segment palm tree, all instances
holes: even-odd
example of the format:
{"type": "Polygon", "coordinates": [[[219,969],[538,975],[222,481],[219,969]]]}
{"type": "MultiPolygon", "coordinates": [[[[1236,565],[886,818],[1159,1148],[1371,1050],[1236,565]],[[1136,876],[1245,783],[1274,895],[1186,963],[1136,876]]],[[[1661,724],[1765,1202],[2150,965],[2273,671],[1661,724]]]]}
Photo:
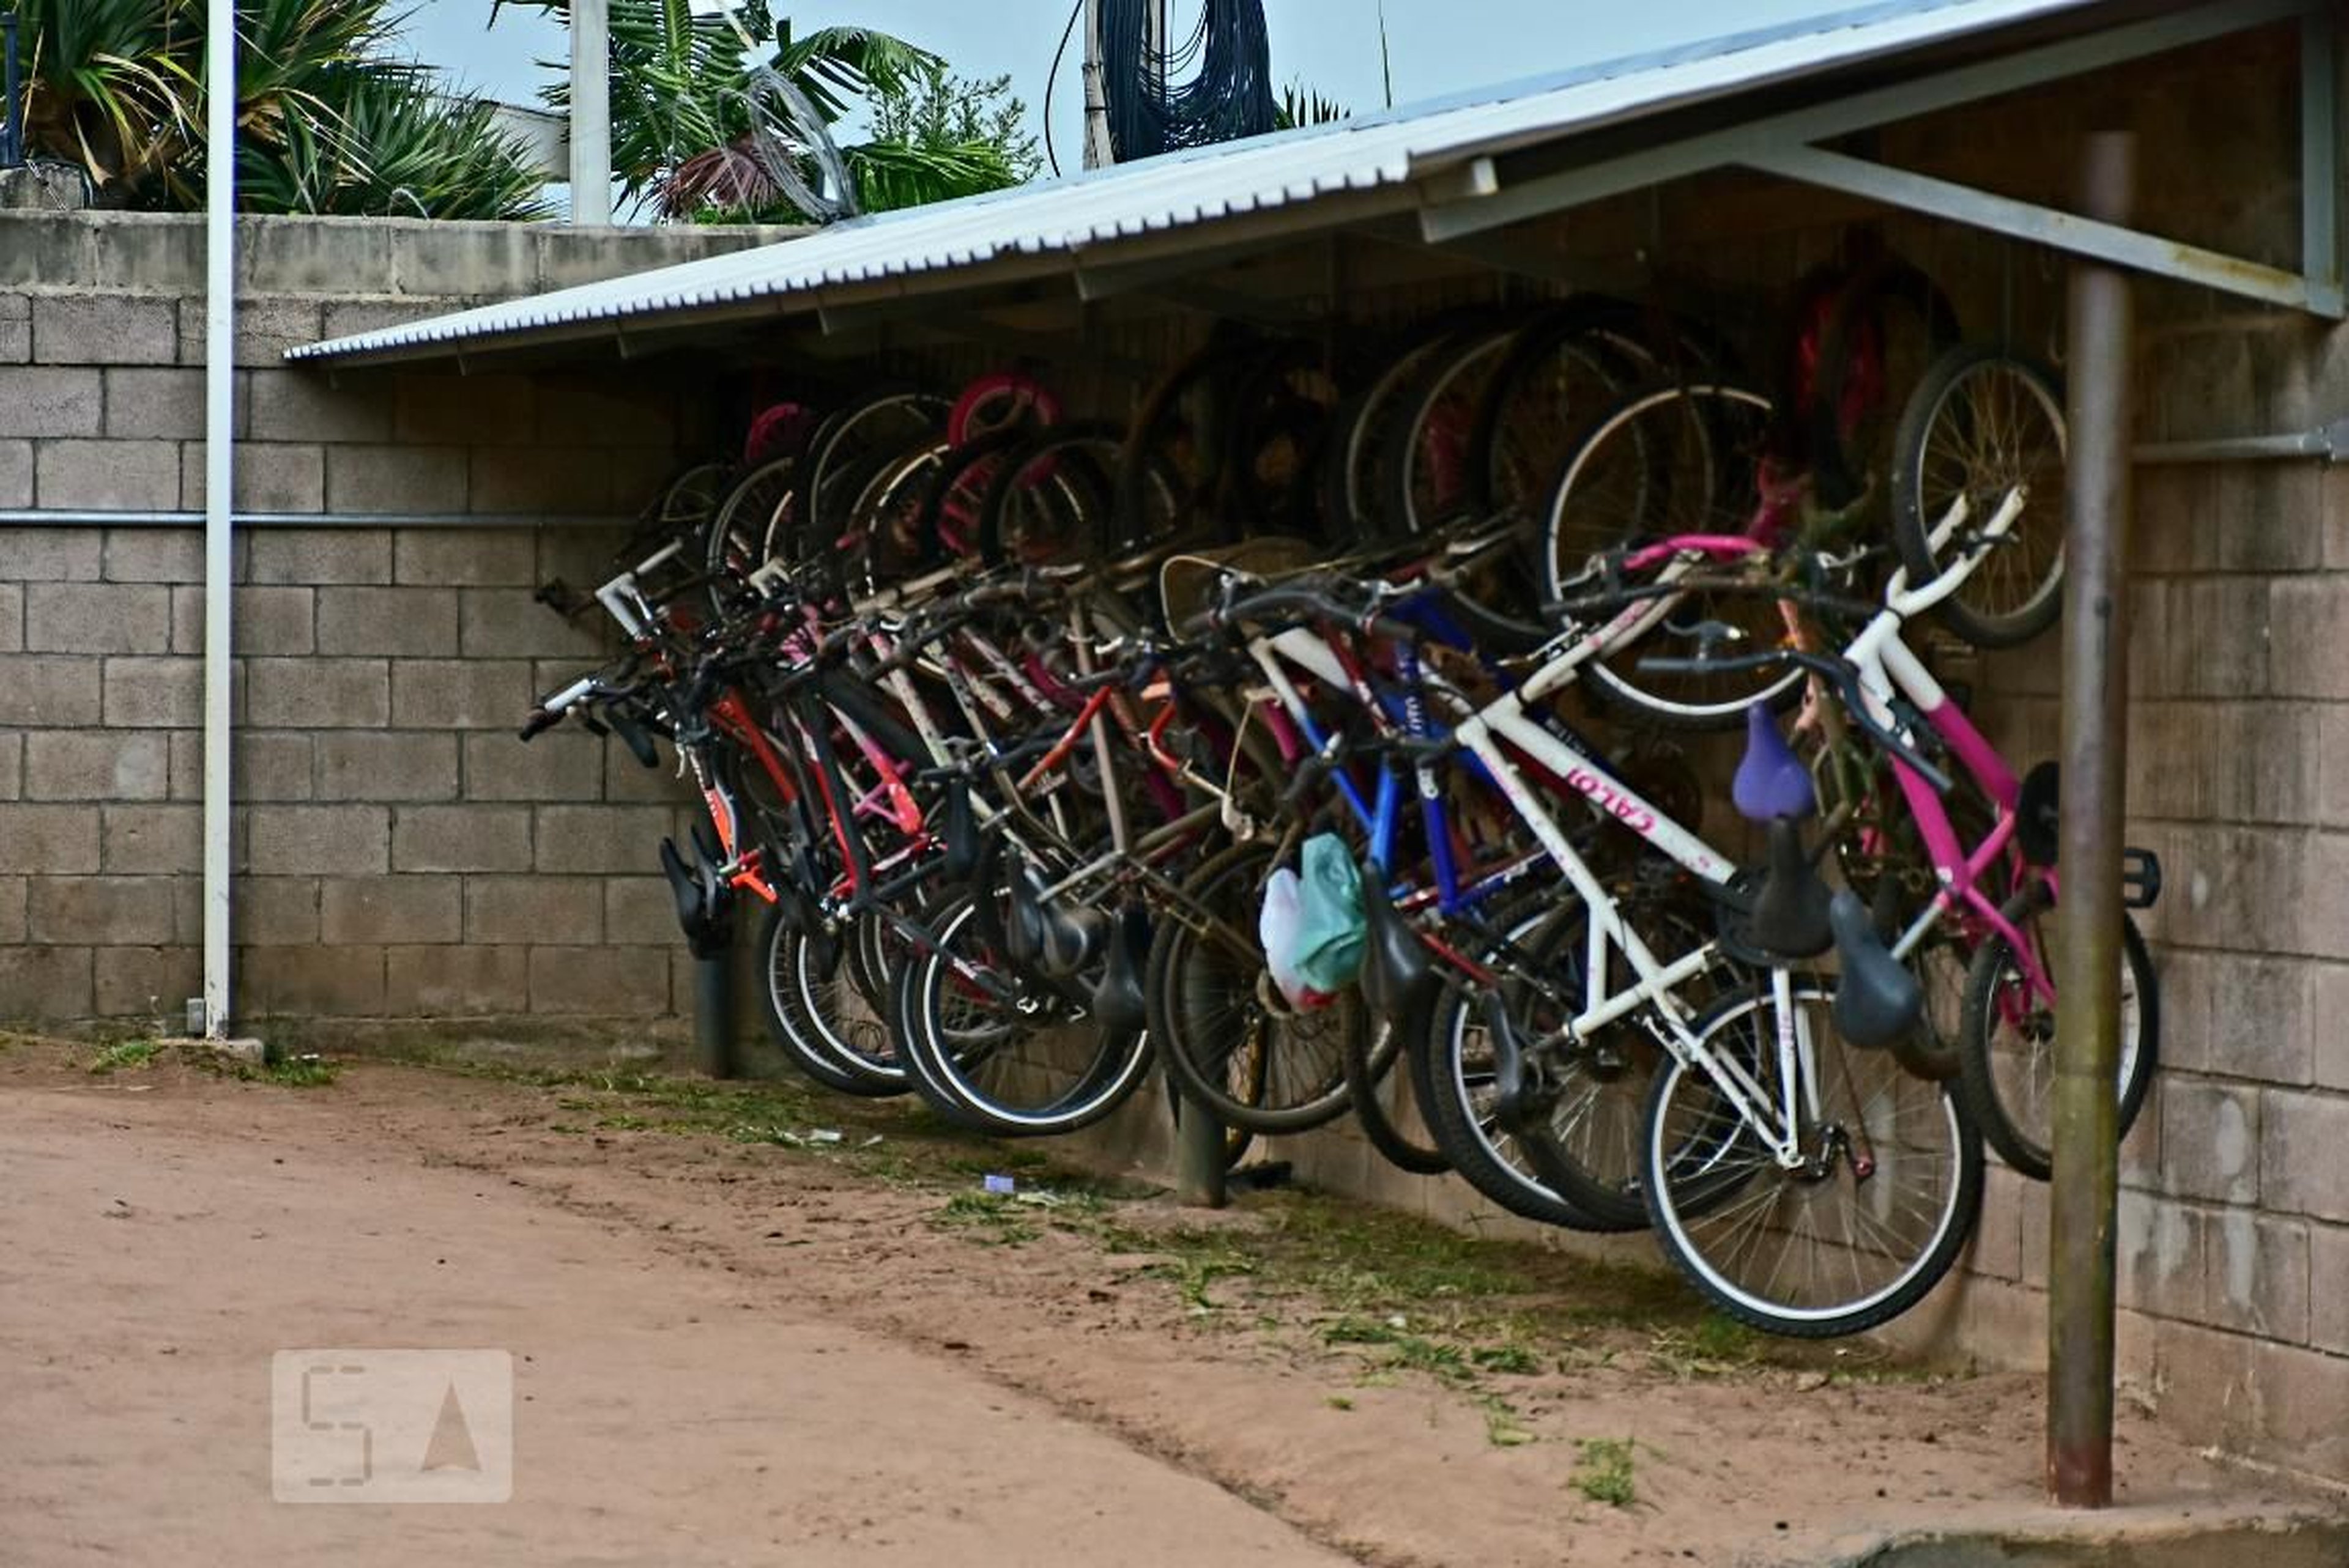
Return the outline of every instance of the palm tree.
{"type": "MultiPolygon", "coordinates": [[[[775,18],[769,0],[734,0],[724,15],[696,15],[688,0],[610,0],[611,67],[609,73],[614,170],[625,198],[671,221],[771,220],[801,216],[777,158],[809,160],[817,129],[825,139],[854,102],[914,91],[946,70],[941,57],[885,33],[859,26],[833,26],[797,35],[789,20],[775,18]],[[761,84],[777,77],[803,97],[820,127],[790,125],[761,84]]],[[[913,205],[1016,183],[1021,176],[996,148],[876,139],[838,149],[846,174],[864,209],[913,205]]],[[[528,5],[568,21],[570,0],[496,0],[497,5],[528,5]]],[[[542,95],[555,107],[568,106],[568,87],[559,85],[542,95]]]]}
{"type": "MultiPolygon", "coordinates": [[[[544,216],[537,179],[519,141],[496,130],[487,103],[433,91],[422,68],[396,57],[389,0],[239,0],[237,145],[240,206],[249,211],[504,218],[544,216]]],[[[27,47],[27,150],[78,164],[106,205],[185,208],[200,203],[205,152],[202,70],[206,14],[202,0],[18,0],[27,47]]]]}

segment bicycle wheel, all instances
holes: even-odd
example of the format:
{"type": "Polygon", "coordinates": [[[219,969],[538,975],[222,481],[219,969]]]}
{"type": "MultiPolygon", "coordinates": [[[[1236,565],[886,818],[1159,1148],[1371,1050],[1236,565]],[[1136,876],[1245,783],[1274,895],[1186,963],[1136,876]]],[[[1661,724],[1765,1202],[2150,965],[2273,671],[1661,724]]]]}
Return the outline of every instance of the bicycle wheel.
{"type": "Polygon", "coordinates": [[[1268,1135],[1293,1134],[1326,1124],[1343,1113],[1350,1103],[1345,1065],[1347,1035],[1367,1027],[1359,998],[1350,987],[1320,1009],[1300,1010],[1290,1006],[1273,985],[1255,934],[1272,851],[1263,844],[1238,844],[1209,859],[1183,882],[1181,905],[1163,913],[1145,969],[1144,994],[1151,1009],[1151,1030],[1185,1091],[1226,1124],[1268,1135]],[[1209,917],[1233,934],[1219,936],[1209,917]]]}
{"type": "MultiPolygon", "coordinates": [[[[1770,406],[1755,394],[1726,386],[1666,386],[1634,394],[1602,417],[1578,443],[1547,502],[1541,553],[1546,583],[1552,598],[1567,598],[1588,580],[1596,556],[1628,544],[1682,534],[1743,535],[1752,529],[1762,504],[1754,475],[1770,406]]],[[[1766,593],[1690,593],[1628,646],[1584,667],[1594,696],[1654,724],[1679,728],[1719,728],[1740,723],[1754,702],[1781,705],[1794,697],[1805,677],[1799,670],[1663,673],[1640,668],[1641,661],[1659,656],[1690,658],[1705,647],[1698,639],[1725,626],[1735,640],[1727,654],[1776,645],[1785,634],[1781,612],[1766,593]]]]}
{"type": "Polygon", "coordinates": [[[1989,346],[1960,346],[1931,365],[1907,401],[1895,439],[1891,490],[1894,537],[1912,586],[1931,580],[1979,542],[1983,528],[2017,487],[2027,492],[2023,509],[1961,588],[1934,611],[1943,624],[1977,647],[2003,648],[2027,642],[2047,629],[2059,614],[2066,512],[2064,398],[2055,373],[2034,362],[1989,346]],[[1969,521],[1937,551],[1930,534],[1960,496],[1969,504],[1969,521]]]}
{"type": "MultiPolygon", "coordinates": [[[[2033,986],[2007,941],[1995,935],[1978,947],[1969,972],[1961,1032],[1959,1087],[1984,1138],[2012,1167],[2040,1181],[2050,1177],[2055,1020],[2054,996],[2033,986]]],[[[2124,915],[2116,1093],[2119,1132],[2126,1136],[2143,1104],[2157,1064],[2159,1018],[2158,989],[2148,952],[2133,922],[2124,915]]],[[[2042,881],[2016,894],[2002,911],[2031,945],[2033,958],[2052,986],[2058,953],[2054,944],[2054,899],[2042,881]]]]}
{"type": "Polygon", "coordinates": [[[859,1097],[884,1098],[903,1094],[911,1087],[878,1018],[864,1016],[862,1009],[848,1006],[835,974],[823,972],[816,962],[812,945],[783,919],[780,908],[771,908],[760,934],[761,999],[769,1037],[798,1069],[824,1087],[859,1097]]]}
{"type": "Polygon", "coordinates": [[[963,1115],[1001,1136],[1035,1136],[1074,1131],[1111,1115],[1144,1079],[1152,1055],[1147,1031],[1104,1030],[1092,1022],[1078,997],[1099,980],[1098,966],[1060,985],[1031,978],[1006,962],[982,938],[972,899],[967,892],[939,904],[925,918],[936,938],[934,947],[906,968],[904,1045],[928,1097],[939,1090],[963,1115]]]}
{"type": "Polygon", "coordinates": [[[1423,1011],[1394,1026],[1382,1022],[1379,1026],[1349,1032],[1346,1068],[1350,1106],[1362,1134],[1383,1159],[1410,1174],[1438,1175],[1452,1170],[1452,1163],[1426,1129],[1413,1092],[1411,1072],[1398,1069],[1402,1041],[1414,1037],[1425,1029],[1423,1011]]]}
{"type": "Polygon", "coordinates": [[[1795,1082],[1788,1084],[1780,1056],[1777,1010],[1767,989],[1728,998],[1697,1024],[1702,1057],[1666,1063],[1653,1086],[1645,1136],[1645,1191],[1660,1243],[1700,1291],[1733,1317],[1765,1332],[1810,1339],[1860,1332],[1890,1320],[1922,1298],[1946,1273],[1967,1240],[1982,1202],[1982,1160],[1979,1136],[1947,1088],[1911,1076],[1888,1052],[1857,1050],[1834,1032],[1831,991],[1810,982],[1795,987],[1795,1082]],[[1701,1058],[1743,1071],[1767,1116],[1786,1102],[1802,1106],[1793,1169],[1782,1164],[1770,1146],[1773,1133],[1741,1116],[1701,1058]]]}

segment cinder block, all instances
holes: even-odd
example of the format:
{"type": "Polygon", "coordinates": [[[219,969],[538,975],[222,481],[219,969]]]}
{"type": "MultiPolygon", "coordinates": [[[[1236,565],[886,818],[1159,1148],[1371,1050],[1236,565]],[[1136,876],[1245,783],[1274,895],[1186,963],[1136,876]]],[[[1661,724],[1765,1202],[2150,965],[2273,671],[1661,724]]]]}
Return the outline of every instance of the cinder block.
{"type": "MultiPolygon", "coordinates": [[[[286,655],[316,652],[315,626],[315,589],[290,586],[239,587],[233,601],[232,642],[238,655],[286,655]]],[[[199,654],[202,651],[205,597],[204,588],[185,586],[173,589],[172,649],[177,653],[199,654]]]]}
{"type": "Polygon", "coordinates": [[[16,654],[24,650],[24,586],[16,583],[0,583],[0,653],[16,654]]]}
{"type": "Polygon", "coordinates": [[[183,215],[160,212],[76,213],[88,228],[87,264],[83,272],[48,282],[88,286],[92,279],[118,282],[162,294],[200,290],[205,285],[204,225],[183,215]]]}
{"type": "Polygon", "coordinates": [[[2178,1196],[2251,1205],[2260,1200],[2260,1096],[2256,1088],[2178,1074],[2168,1077],[2163,1088],[2163,1187],[2178,1196]]]}
{"type": "Polygon", "coordinates": [[[402,294],[481,295],[506,293],[527,294],[535,285],[536,260],[531,225],[484,222],[453,225],[412,218],[387,222],[383,230],[389,242],[391,291],[402,294]]]}
{"type": "Polygon", "coordinates": [[[2310,1256],[2309,1296],[2311,1314],[2309,1342],[2314,1347],[2336,1354],[2349,1354],[2349,1229],[2312,1223],[2308,1228],[2310,1256]]]}
{"type": "Polygon", "coordinates": [[[31,356],[30,296],[21,293],[0,295],[0,365],[20,365],[29,362],[31,356]]]}
{"type": "Polygon", "coordinates": [[[409,447],[394,445],[353,445],[330,448],[327,452],[326,497],[328,510],[339,513],[365,514],[433,515],[461,513],[467,510],[465,449],[460,447],[409,447]]]}
{"type": "MultiPolygon", "coordinates": [[[[2207,1253],[2205,1213],[2185,1203],[2124,1189],[2116,1210],[2116,1280],[2117,1297],[2129,1309],[2168,1317],[2199,1319],[2202,1305],[2207,1253]]],[[[2027,1244],[2034,1244],[2041,1256],[2028,1262],[2024,1278],[2032,1284],[2044,1283],[2046,1270],[2044,1200],[2026,1232],[2027,1244]]]]}
{"type": "Polygon", "coordinates": [[[447,588],[328,587],[318,589],[316,629],[319,653],[332,655],[384,655],[427,657],[453,655],[458,650],[458,591],[447,588]]]}
{"type": "Polygon", "coordinates": [[[0,527],[0,561],[6,562],[6,577],[17,582],[57,581],[93,582],[99,579],[103,530],[94,526],[27,526],[0,527]]]}
{"type": "Polygon", "coordinates": [[[379,1016],[383,1011],[385,957],[382,947],[348,945],[255,947],[238,952],[238,1010],[243,1016],[315,1015],[332,1016],[379,1016]]]}
{"type": "Polygon", "coordinates": [[[2323,469],[2313,464],[2265,464],[2215,465],[2213,507],[2201,520],[2201,528],[2214,539],[2220,570],[2247,573],[2295,573],[2313,571],[2323,562],[2324,539],[2323,469]]]}
{"type": "MultiPolygon", "coordinates": [[[[470,448],[470,507],[476,513],[603,517],[615,513],[608,454],[601,449],[482,448],[470,448]]],[[[627,498],[632,508],[638,498],[627,498]]]]}
{"type": "Polygon", "coordinates": [[[301,801],[315,799],[314,748],[316,738],[305,733],[261,731],[240,727],[233,740],[233,795],[240,802],[301,801]]]}
{"type": "Polygon", "coordinates": [[[602,884],[594,879],[535,876],[480,876],[465,878],[463,940],[481,944],[593,944],[602,940],[602,884]]]}
{"type": "Polygon", "coordinates": [[[396,376],[394,438],[401,443],[491,447],[529,445],[534,438],[534,387],[529,377],[514,375],[465,375],[409,371],[396,376]]]}
{"type": "Polygon", "coordinates": [[[439,801],[455,799],[459,795],[458,738],[447,733],[363,730],[316,736],[318,789],[322,799],[332,800],[439,801]]]}
{"type": "Polygon", "coordinates": [[[632,516],[655,504],[667,490],[678,467],[674,451],[667,448],[616,446],[610,449],[610,512],[632,516]]]}
{"type": "MultiPolygon", "coordinates": [[[[241,515],[315,514],[324,511],[324,448],[315,444],[254,441],[243,443],[236,449],[233,506],[241,515]]],[[[207,503],[206,444],[197,440],[181,445],[181,505],[186,510],[202,510],[207,503]]]]}
{"type": "Polygon", "coordinates": [[[468,944],[460,946],[391,947],[387,954],[386,1006],[390,1015],[417,1016],[517,1015],[527,1011],[529,981],[527,948],[468,944]]]}
{"type": "Polygon", "coordinates": [[[328,945],[442,943],[458,941],[461,934],[461,888],[458,878],[433,875],[397,876],[326,880],[321,882],[321,940],[328,945]]]}
{"type": "Polygon", "coordinates": [[[167,876],[35,876],[28,889],[28,930],[36,943],[159,944],[174,940],[173,879],[167,876]]]}
{"type": "Polygon", "coordinates": [[[34,355],[39,360],[57,364],[98,365],[171,365],[177,356],[177,323],[174,301],[168,297],[124,294],[57,294],[35,296],[33,321],[34,355]]]}
{"type": "Polygon", "coordinates": [[[2262,1217],[2249,1208],[2232,1207],[2212,1212],[2206,1220],[2206,1291],[2198,1318],[2212,1325],[2294,1344],[2306,1344],[2310,1334],[2311,1281],[2308,1223],[2299,1219],[2262,1217]]]}
{"type": "Polygon", "coordinates": [[[404,728],[452,728],[517,729],[539,695],[533,684],[532,668],[526,661],[401,660],[392,665],[392,724],[404,728]]]}
{"type": "Polygon", "coordinates": [[[102,810],[100,830],[100,870],[105,873],[165,875],[200,873],[202,868],[202,808],[194,804],[109,805],[102,810]]]}
{"type": "Polygon", "coordinates": [[[542,872],[563,873],[638,872],[657,865],[657,843],[675,830],[675,813],[655,806],[538,806],[536,869],[542,872]]]}
{"type": "Polygon", "coordinates": [[[587,802],[600,798],[603,766],[601,739],[584,731],[546,733],[525,744],[509,735],[488,732],[472,733],[464,738],[464,795],[471,800],[526,799],[587,802]]]}
{"type": "Polygon", "coordinates": [[[389,828],[388,809],[379,805],[336,804],[332,805],[279,805],[255,808],[250,816],[247,864],[258,874],[360,874],[382,872],[389,868],[389,828]]]}
{"type": "MultiPolygon", "coordinates": [[[[2342,581],[2327,574],[2260,580],[2267,589],[2271,644],[2267,653],[2271,690],[2276,695],[2339,699],[2349,696],[2349,651],[2344,651],[2333,633],[2349,603],[2342,581]]],[[[2225,636],[2225,629],[2213,625],[2201,628],[2214,636],[2225,636]]]]}
{"type": "Polygon", "coordinates": [[[559,578],[583,592],[592,591],[623,568],[617,558],[628,540],[628,531],[621,528],[546,528],[534,530],[540,553],[536,576],[541,583],[559,578]]]}
{"type": "Polygon", "coordinates": [[[148,728],[195,728],[202,724],[203,669],[202,659],[181,657],[116,657],[104,660],[102,719],[109,727],[148,728]]]}
{"type": "Polygon", "coordinates": [[[169,783],[169,742],[166,735],[155,732],[43,730],[27,735],[25,756],[25,793],[34,800],[160,800],[167,798],[169,783]]]}
{"type": "MultiPolygon", "coordinates": [[[[233,363],[240,366],[282,368],[286,350],[320,340],[323,304],[283,295],[248,295],[238,298],[234,317],[233,363]]],[[[181,365],[202,366],[206,358],[208,323],[203,298],[181,298],[178,310],[178,354],[181,365]]]]}
{"type": "Polygon", "coordinates": [[[32,507],[34,496],[33,443],[27,438],[0,438],[0,508],[26,509],[32,507]]]}
{"type": "Polygon", "coordinates": [[[202,794],[202,738],[201,732],[193,730],[169,731],[171,745],[171,798],[175,800],[201,800],[202,794]]]}
{"type": "Polygon", "coordinates": [[[379,221],[362,223],[273,217],[242,222],[239,226],[239,294],[335,294],[351,292],[354,284],[389,278],[391,253],[389,232],[394,224],[379,221]]]}
{"type": "Polygon", "coordinates": [[[93,368],[46,366],[0,367],[0,436],[41,438],[97,437],[103,432],[102,373],[93,368]]]}
{"type": "Polygon", "coordinates": [[[122,366],[104,372],[104,429],[109,438],[144,438],[196,440],[206,436],[206,377],[201,368],[156,368],[122,366]]]}
{"type": "Polygon", "coordinates": [[[342,444],[388,441],[391,438],[393,405],[389,390],[378,378],[362,376],[334,383],[316,369],[257,368],[251,373],[252,436],[259,441],[342,444]]]}
{"type": "Polygon", "coordinates": [[[116,528],[106,531],[101,570],[106,580],[112,583],[201,583],[204,575],[204,533],[197,528],[116,528]]]}
{"type": "Polygon", "coordinates": [[[182,1018],[185,999],[202,992],[202,950],[193,945],[137,946],[111,945],[94,952],[94,1009],[98,1016],[160,1021],[170,1033],[178,1030],[173,1021],[182,1018]]]}
{"type": "Polygon", "coordinates": [[[362,335],[391,326],[405,325],[449,311],[446,300],[424,299],[372,298],[329,300],[326,304],[321,335],[330,340],[362,335]]]}
{"type": "Polygon", "coordinates": [[[535,542],[527,530],[506,528],[465,529],[409,528],[395,533],[395,578],[399,583],[427,586],[504,586],[535,588],[535,542]]]}
{"type": "Polygon", "coordinates": [[[23,769],[24,735],[20,732],[0,732],[0,801],[12,801],[21,799],[23,783],[23,769]]]}
{"type": "Polygon", "coordinates": [[[674,749],[659,740],[654,741],[658,766],[646,769],[634,753],[615,736],[605,740],[603,799],[615,803],[632,802],[675,804],[689,802],[693,797],[690,783],[678,778],[674,749]]]}
{"type": "Polygon", "coordinates": [[[180,493],[180,450],[178,442],[164,440],[52,439],[36,445],[36,499],[41,509],[68,511],[172,511],[178,507],[180,493]]]}
{"type": "Polygon", "coordinates": [[[0,877],[0,944],[13,944],[24,942],[26,936],[27,879],[20,875],[0,877]]]}
{"type": "Polygon", "coordinates": [[[2335,1222],[2349,1221],[2349,1099],[2314,1091],[2269,1089],[2261,1096],[2260,1191],[2263,1207],[2270,1212],[2305,1215],[2335,1222]]]}
{"type": "Polygon", "coordinates": [[[534,946],[530,949],[530,1011],[536,1014],[623,1016],[665,1016],[669,1012],[669,951],[665,948],[619,948],[605,946],[534,946]]]}
{"type": "Polygon", "coordinates": [[[389,678],[387,662],[381,659],[303,658],[254,658],[248,661],[246,702],[250,721],[259,726],[290,727],[381,727],[389,721],[389,678]]]}
{"type": "Polygon", "coordinates": [[[98,654],[165,654],[171,646],[170,590],[157,583],[34,583],[26,592],[26,644],[34,652],[98,654]]]}
{"type": "Polygon", "coordinates": [[[531,809],[518,806],[426,806],[398,807],[392,829],[392,868],[401,872],[491,872],[528,870],[532,861],[531,809]]]}
{"type": "Polygon", "coordinates": [[[467,657],[554,657],[595,661],[605,655],[606,620],[566,620],[518,590],[498,588],[460,589],[460,647],[467,657]]]}
{"type": "Polygon", "coordinates": [[[11,656],[5,679],[0,681],[0,727],[72,727],[96,725],[100,718],[101,662],[94,656],[11,656]]]}
{"type": "Polygon", "coordinates": [[[2330,1477],[2349,1473],[2349,1427],[2341,1420],[2341,1411],[2349,1408],[2349,1360],[2292,1346],[2253,1341],[2253,1402],[2262,1422],[2252,1455],[2286,1465],[2303,1474],[2330,1477]]]}
{"type": "Polygon", "coordinates": [[[240,946],[285,946],[316,943],[320,934],[319,882],[308,877],[245,876],[233,882],[231,913],[233,941],[240,946]]]}
{"type": "Polygon", "coordinates": [[[678,431],[675,390],[663,380],[648,377],[618,378],[574,374],[547,378],[536,390],[537,439],[554,445],[592,444],[606,448],[636,448],[654,450],[669,463],[678,431]]]}
{"type": "Polygon", "coordinates": [[[46,1022],[86,1018],[93,1015],[92,955],[88,947],[40,944],[0,949],[0,1017],[30,1022],[46,1022]]]}
{"type": "Polygon", "coordinates": [[[391,535],[388,530],[354,528],[319,529],[269,527],[255,530],[252,537],[249,582],[258,584],[389,583],[391,535]]]}
{"type": "MultiPolygon", "coordinates": [[[[682,941],[674,900],[666,879],[657,876],[621,876],[604,879],[604,940],[619,944],[653,946],[682,941]]],[[[756,913],[745,911],[754,923],[756,913]]]]}

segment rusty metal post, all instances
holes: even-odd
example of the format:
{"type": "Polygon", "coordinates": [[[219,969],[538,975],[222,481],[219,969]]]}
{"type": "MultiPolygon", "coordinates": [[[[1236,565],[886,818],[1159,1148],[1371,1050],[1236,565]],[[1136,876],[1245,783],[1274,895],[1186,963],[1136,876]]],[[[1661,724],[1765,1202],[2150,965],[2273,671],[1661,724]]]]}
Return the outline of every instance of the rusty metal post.
{"type": "MultiPolygon", "coordinates": [[[[2127,706],[2126,544],[2130,505],[2133,317],[2129,279],[2109,265],[2075,261],[2068,287],[2067,506],[2063,629],[2061,898],[2054,915],[2058,953],[2052,1150],[2047,1470],[2051,1496],[2061,1506],[2104,1507],[2111,1504],[2115,1357],[2115,1221],[2117,1183],[2116,1094],[2127,706]]],[[[2129,132],[2095,132],[2085,140],[2081,211],[2106,223],[2128,222],[2137,141],[2129,132]]]]}

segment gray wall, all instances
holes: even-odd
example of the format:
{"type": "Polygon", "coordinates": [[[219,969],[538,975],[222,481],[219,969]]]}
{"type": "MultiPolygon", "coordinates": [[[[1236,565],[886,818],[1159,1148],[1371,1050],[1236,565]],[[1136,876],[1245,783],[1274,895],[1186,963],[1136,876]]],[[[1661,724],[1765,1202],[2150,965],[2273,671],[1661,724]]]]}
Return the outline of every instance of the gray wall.
{"type": "MultiPolygon", "coordinates": [[[[326,372],[284,366],[287,346],[738,246],[757,235],[700,231],[576,231],[494,225],[243,220],[237,350],[238,510],[258,513],[479,517],[480,526],[242,527],[236,550],[234,1010],[239,1016],[573,1014],[657,1016],[671,1011],[675,928],[651,850],[675,824],[676,786],[585,733],[553,733],[524,748],[512,734],[536,695],[605,655],[603,628],[568,626],[530,597],[550,575],[593,585],[632,517],[709,428],[699,389],[639,366],[541,376],[326,372]]],[[[202,220],[131,214],[5,214],[0,229],[0,510],[52,514],[0,531],[0,1015],[18,1018],[176,1017],[200,985],[202,530],[135,524],[121,514],[173,512],[203,505],[202,220]]]]}

